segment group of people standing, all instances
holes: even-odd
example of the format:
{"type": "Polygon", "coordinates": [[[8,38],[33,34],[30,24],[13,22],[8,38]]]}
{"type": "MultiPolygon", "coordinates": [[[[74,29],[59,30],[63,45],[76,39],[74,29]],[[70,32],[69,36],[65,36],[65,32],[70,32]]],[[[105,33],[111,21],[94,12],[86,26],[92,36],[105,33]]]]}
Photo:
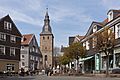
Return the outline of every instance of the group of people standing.
{"type": "Polygon", "coordinates": [[[45,69],[47,76],[51,76],[53,74],[53,70],[50,68],[46,68],[46,71],[45,69]]]}

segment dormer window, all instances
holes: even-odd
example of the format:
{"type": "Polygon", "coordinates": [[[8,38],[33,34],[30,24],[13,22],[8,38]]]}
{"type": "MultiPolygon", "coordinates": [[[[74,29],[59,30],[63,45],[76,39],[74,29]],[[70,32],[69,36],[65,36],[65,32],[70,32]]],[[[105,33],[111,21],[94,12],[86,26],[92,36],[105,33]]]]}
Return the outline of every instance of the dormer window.
{"type": "Polygon", "coordinates": [[[110,11],[108,14],[108,21],[111,21],[113,18],[113,11],[110,11]]]}
{"type": "Polygon", "coordinates": [[[5,21],[4,22],[4,29],[11,30],[12,30],[12,23],[5,21]]]}
{"type": "Polygon", "coordinates": [[[93,32],[96,32],[97,31],[97,27],[96,24],[93,28],[93,32]]]}

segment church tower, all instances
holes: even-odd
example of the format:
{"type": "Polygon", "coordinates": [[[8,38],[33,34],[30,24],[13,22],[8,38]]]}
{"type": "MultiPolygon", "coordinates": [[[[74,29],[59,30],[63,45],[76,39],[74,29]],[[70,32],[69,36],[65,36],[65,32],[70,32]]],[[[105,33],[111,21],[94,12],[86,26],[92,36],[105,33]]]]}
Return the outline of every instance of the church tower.
{"type": "Polygon", "coordinates": [[[52,30],[50,25],[50,21],[48,13],[48,10],[47,10],[45,15],[44,24],[43,29],[42,27],[42,32],[40,34],[40,49],[43,56],[43,68],[52,67],[53,67],[53,55],[54,41],[54,37],[52,33],[52,30]]]}

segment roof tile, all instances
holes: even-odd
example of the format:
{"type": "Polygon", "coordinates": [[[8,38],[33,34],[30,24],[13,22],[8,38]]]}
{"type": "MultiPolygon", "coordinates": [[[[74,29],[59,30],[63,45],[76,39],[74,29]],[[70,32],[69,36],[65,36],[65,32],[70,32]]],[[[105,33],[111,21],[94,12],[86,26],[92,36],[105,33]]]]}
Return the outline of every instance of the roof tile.
{"type": "Polygon", "coordinates": [[[33,36],[33,34],[26,34],[22,36],[24,37],[23,38],[21,42],[22,45],[29,45],[29,43],[33,36]]]}

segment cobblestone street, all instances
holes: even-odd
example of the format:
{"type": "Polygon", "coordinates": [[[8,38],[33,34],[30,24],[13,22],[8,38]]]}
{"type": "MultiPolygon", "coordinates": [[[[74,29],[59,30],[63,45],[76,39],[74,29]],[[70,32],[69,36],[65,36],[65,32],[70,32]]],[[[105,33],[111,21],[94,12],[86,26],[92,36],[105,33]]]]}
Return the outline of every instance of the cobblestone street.
{"type": "Polygon", "coordinates": [[[0,80],[120,80],[120,78],[107,78],[93,77],[83,77],[82,75],[82,77],[68,76],[49,76],[43,75],[39,75],[37,76],[33,76],[19,77],[12,77],[0,78],[0,80]]]}

